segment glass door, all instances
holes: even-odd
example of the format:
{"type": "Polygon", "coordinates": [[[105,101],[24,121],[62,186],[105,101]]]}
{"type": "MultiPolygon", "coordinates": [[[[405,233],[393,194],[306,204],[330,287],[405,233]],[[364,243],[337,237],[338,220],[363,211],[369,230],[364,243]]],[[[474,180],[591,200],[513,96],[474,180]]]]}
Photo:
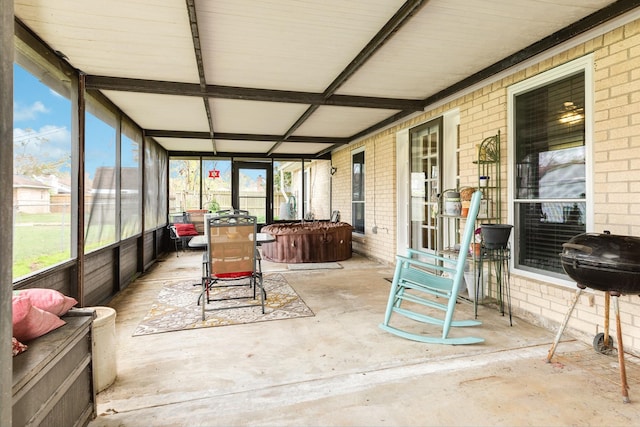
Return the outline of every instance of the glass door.
{"type": "Polygon", "coordinates": [[[272,210],[270,204],[273,182],[272,167],[271,163],[249,162],[233,162],[233,208],[248,211],[250,215],[257,217],[258,224],[266,224],[272,222],[272,210]]]}
{"type": "Polygon", "coordinates": [[[415,128],[410,131],[410,177],[410,219],[411,223],[410,230],[410,248],[425,251],[436,251],[438,247],[438,226],[437,222],[438,206],[438,197],[441,191],[441,134],[442,120],[438,119],[415,128]]]}
{"type": "Polygon", "coordinates": [[[212,212],[231,209],[233,204],[231,191],[232,187],[232,163],[230,159],[203,158],[202,163],[202,207],[212,212]]]}

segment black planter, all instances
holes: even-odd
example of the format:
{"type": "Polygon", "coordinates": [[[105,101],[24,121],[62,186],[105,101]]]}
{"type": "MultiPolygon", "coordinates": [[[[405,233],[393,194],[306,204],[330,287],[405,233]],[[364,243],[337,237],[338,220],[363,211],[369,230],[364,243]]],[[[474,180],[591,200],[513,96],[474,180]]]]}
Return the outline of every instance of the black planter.
{"type": "Polygon", "coordinates": [[[484,244],[485,247],[489,249],[497,249],[506,248],[507,246],[511,231],[514,226],[507,224],[481,224],[481,232],[484,244]]]}

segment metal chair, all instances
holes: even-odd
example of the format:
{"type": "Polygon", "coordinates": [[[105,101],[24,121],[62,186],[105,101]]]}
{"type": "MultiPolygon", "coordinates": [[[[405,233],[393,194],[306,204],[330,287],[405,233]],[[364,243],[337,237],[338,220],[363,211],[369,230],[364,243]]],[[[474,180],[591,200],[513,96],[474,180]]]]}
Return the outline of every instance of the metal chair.
{"type": "Polygon", "coordinates": [[[185,211],[180,213],[173,213],[169,214],[169,222],[167,226],[169,233],[170,238],[174,243],[174,247],[176,252],[176,256],[179,257],[179,246],[184,250],[187,246],[188,240],[187,236],[180,236],[180,235],[175,226],[175,224],[182,224],[189,223],[189,215],[185,211]]]}
{"type": "Polygon", "coordinates": [[[179,246],[184,249],[184,243],[183,239],[180,238],[174,225],[170,224],[167,227],[169,231],[169,235],[171,240],[174,242],[174,246],[177,258],[178,256],[179,258],[179,246]]]}
{"type": "Polygon", "coordinates": [[[478,320],[453,320],[459,290],[463,287],[465,265],[471,241],[474,236],[475,224],[482,194],[479,190],[473,194],[457,258],[450,258],[432,253],[409,249],[408,256],[396,256],[396,266],[383,322],[379,325],[381,329],[407,339],[427,343],[450,344],[471,344],[483,342],[484,339],[476,337],[449,337],[450,327],[464,327],[480,325],[478,320]],[[409,319],[442,327],[440,336],[426,335],[420,327],[417,332],[389,324],[393,314],[402,315],[409,319]],[[443,317],[434,317],[434,313],[444,312],[443,317]],[[443,299],[445,303],[438,302],[434,299],[443,299]]]}
{"type": "Polygon", "coordinates": [[[204,225],[205,219],[205,215],[209,213],[209,211],[205,209],[190,209],[185,212],[188,214],[189,222],[193,224],[196,228],[197,232],[204,235],[205,223],[204,225]]]}
{"type": "Polygon", "coordinates": [[[225,215],[207,218],[205,232],[207,243],[207,251],[204,256],[202,285],[202,289],[198,301],[202,306],[202,320],[205,320],[206,311],[252,307],[260,307],[264,315],[264,304],[266,297],[256,243],[257,223],[256,217],[245,215],[225,215]],[[259,295],[260,300],[259,304],[242,304],[237,300],[256,299],[259,295]]]}

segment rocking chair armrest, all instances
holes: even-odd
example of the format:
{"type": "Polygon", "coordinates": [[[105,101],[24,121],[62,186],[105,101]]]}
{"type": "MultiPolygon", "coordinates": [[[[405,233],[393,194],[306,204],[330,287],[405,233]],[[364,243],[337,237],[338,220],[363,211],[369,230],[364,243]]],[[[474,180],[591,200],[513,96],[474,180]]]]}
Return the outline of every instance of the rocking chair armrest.
{"type": "Polygon", "coordinates": [[[413,249],[407,249],[408,255],[415,255],[420,257],[443,262],[452,265],[456,265],[458,262],[458,258],[452,258],[439,255],[432,253],[422,251],[413,249]]]}
{"type": "MultiPolygon", "coordinates": [[[[415,265],[426,269],[433,270],[455,274],[457,270],[455,268],[447,267],[418,260],[414,258],[410,258],[400,255],[396,255],[396,259],[399,265],[402,263],[410,264],[411,265],[415,265]]],[[[435,259],[439,259],[441,257],[435,256],[434,260],[435,259]]]]}

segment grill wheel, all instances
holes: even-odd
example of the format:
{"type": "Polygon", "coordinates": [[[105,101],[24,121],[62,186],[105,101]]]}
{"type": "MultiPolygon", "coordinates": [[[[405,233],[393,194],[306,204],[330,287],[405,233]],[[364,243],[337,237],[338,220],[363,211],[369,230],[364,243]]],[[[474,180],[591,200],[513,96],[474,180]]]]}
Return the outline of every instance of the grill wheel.
{"type": "Polygon", "coordinates": [[[605,344],[605,333],[599,333],[595,335],[593,342],[593,347],[595,351],[602,354],[609,355],[614,352],[614,340],[610,335],[608,338],[608,342],[609,343],[605,344]]]}

